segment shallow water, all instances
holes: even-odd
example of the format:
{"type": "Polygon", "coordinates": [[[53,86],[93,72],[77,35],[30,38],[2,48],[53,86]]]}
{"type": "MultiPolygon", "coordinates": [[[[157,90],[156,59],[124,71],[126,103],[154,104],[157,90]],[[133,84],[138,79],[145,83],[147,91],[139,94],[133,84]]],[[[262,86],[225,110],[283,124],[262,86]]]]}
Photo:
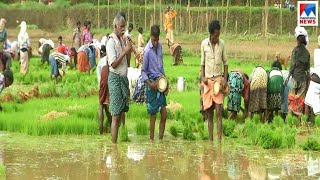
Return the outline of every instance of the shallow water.
{"type": "Polygon", "coordinates": [[[109,136],[63,136],[37,137],[14,134],[8,134],[2,133],[0,136],[0,162],[6,166],[6,171],[7,179],[277,179],[290,178],[299,179],[312,178],[320,178],[320,154],[300,151],[284,150],[264,150],[257,148],[252,148],[229,145],[223,145],[221,148],[216,145],[211,145],[206,141],[197,142],[173,141],[156,142],[152,144],[148,143],[120,143],[117,145],[110,145],[109,136]]]}

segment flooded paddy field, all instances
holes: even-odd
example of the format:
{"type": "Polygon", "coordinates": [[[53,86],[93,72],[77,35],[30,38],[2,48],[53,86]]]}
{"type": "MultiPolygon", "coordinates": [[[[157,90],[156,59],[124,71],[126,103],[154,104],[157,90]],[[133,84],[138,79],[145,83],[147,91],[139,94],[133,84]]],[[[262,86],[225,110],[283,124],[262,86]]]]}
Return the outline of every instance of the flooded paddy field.
{"type": "Polygon", "coordinates": [[[6,179],[280,179],[314,179],[320,177],[320,153],[306,152],[298,150],[283,149],[277,150],[264,150],[260,148],[228,144],[222,145],[211,145],[206,141],[191,142],[185,141],[164,140],[163,142],[147,143],[135,142],[125,143],[121,143],[114,145],[109,142],[105,136],[55,136],[47,137],[43,136],[39,137],[29,136],[19,134],[2,132],[0,138],[1,143],[0,148],[0,158],[1,162],[5,167],[6,175],[6,179]]]}

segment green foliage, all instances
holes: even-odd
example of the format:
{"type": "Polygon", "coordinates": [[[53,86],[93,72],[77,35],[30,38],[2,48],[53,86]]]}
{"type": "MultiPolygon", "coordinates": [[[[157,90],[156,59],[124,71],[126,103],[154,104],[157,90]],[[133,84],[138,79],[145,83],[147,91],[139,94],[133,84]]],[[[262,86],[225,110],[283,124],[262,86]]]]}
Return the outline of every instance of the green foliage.
{"type": "Polygon", "coordinates": [[[122,142],[129,142],[130,140],[129,141],[127,126],[125,125],[121,125],[119,129],[119,141],[122,142]]]}
{"type": "Polygon", "coordinates": [[[278,148],[281,147],[282,141],[281,132],[277,131],[273,131],[272,129],[267,126],[264,126],[259,129],[257,137],[258,139],[258,141],[257,141],[259,145],[266,149],[274,148],[278,148]]]}
{"type": "Polygon", "coordinates": [[[283,127],[285,124],[283,119],[281,118],[283,117],[277,116],[273,118],[272,124],[276,127],[283,127]]]}
{"type": "Polygon", "coordinates": [[[298,119],[294,116],[293,116],[290,114],[288,114],[286,120],[287,120],[287,124],[290,126],[298,126],[298,119]]]}
{"type": "Polygon", "coordinates": [[[303,149],[304,150],[310,151],[308,150],[318,151],[320,150],[320,146],[319,142],[315,139],[310,137],[308,137],[307,141],[303,144],[301,145],[303,149]]]}
{"type": "Polygon", "coordinates": [[[185,127],[183,131],[183,139],[186,140],[195,140],[196,138],[192,131],[193,130],[189,127],[185,127]]]}
{"type": "Polygon", "coordinates": [[[226,136],[231,136],[234,130],[236,125],[235,121],[231,120],[223,120],[222,126],[223,134],[226,136]]]}
{"type": "Polygon", "coordinates": [[[252,120],[253,122],[257,124],[261,123],[261,120],[259,115],[258,114],[254,114],[252,120]]]}
{"type": "Polygon", "coordinates": [[[137,119],[136,124],[136,134],[139,135],[147,135],[148,133],[148,126],[146,122],[144,121],[140,121],[142,120],[138,121],[137,119]]]}
{"type": "Polygon", "coordinates": [[[308,118],[309,117],[303,114],[301,117],[301,121],[302,125],[306,125],[308,118]]]}
{"type": "Polygon", "coordinates": [[[0,179],[5,179],[6,175],[6,167],[4,165],[0,164],[0,179]]]}
{"type": "Polygon", "coordinates": [[[179,136],[178,135],[178,130],[176,126],[174,125],[172,125],[169,130],[171,135],[175,137],[179,136]]]}
{"type": "Polygon", "coordinates": [[[242,132],[242,136],[245,137],[249,137],[255,134],[256,134],[257,130],[257,124],[256,124],[252,121],[250,119],[246,119],[245,122],[244,127],[242,132]]]}
{"type": "Polygon", "coordinates": [[[318,129],[320,126],[320,116],[319,115],[315,117],[315,124],[318,129]]]}

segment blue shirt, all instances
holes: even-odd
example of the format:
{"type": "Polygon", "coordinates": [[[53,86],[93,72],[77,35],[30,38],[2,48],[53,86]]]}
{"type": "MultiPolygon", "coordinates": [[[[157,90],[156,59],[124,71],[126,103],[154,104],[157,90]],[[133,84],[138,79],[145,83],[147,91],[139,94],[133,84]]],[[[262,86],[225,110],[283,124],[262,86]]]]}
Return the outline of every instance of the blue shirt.
{"type": "Polygon", "coordinates": [[[153,78],[157,78],[161,76],[165,76],[163,65],[163,60],[162,45],[159,41],[156,48],[154,48],[151,42],[151,40],[150,39],[145,48],[143,61],[142,72],[142,81],[144,81],[148,79],[148,76],[152,76],[153,78]]]}

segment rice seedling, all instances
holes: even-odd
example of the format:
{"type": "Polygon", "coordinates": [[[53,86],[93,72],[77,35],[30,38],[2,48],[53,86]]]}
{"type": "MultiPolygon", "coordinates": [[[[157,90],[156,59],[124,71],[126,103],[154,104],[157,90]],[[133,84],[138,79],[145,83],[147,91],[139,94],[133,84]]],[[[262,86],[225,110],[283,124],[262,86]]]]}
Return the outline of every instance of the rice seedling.
{"type": "Polygon", "coordinates": [[[308,137],[307,141],[301,145],[302,149],[308,151],[312,150],[313,151],[319,151],[320,149],[320,145],[318,141],[314,138],[310,137],[308,137]]]}
{"type": "Polygon", "coordinates": [[[283,127],[285,124],[283,119],[281,118],[283,117],[277,116],[273,118],[273,120],[272,124],[276,127],[283,127]]]}
{"type": "Polygon", "coordinates": [[[292,127],[293,126],[297,126],[298,124],[298,119],[294,116],[293,116],[290,114],[288,114],[287,119],[286,117],[287,123],[288,125],[292,127]]]}
{"type": "Polygon", "coordinates": [[[148,125],[145,121],[138,120],[140,121],[136,121],[136,127],[135,125],[136,134],[139,135],[148,135],[148,130],[149,132],[148,125]]]}
{"type": "Polygon", "coordinates": [[[301,117],[301,123],[302,125],[306,125],[308,118],[309,117],[303,114],[301,117]]]}
{"type": "Polygon", "coordinates": [[[264,148],[264,149],[277,148],[281,147],[282,141],[281,131],[279,134],[279,131],[274,131],[266,126],[262,126],[258,131],[257,136],[257,142],[260,146],[264,148]]]}
{"type": "Polygon", "coordinates": [[[6,175],[6,166],[2,164],[0,164],[0,179],[5,179],[6,175]]]}
{"type": "Polygon", "coordinates": [[[183,131],[183,139],[186,140],[196,140],[196,138],[192,131],[193,130],[189,127],[185,127],[183,131]]]}
{"type": "Polygon", "coordinates": [[[318,129],[320,126],[320,116],[319,115],[315,117],[315,124],[318,129]]]}
{"type": "Polygon", "coordinates": [[[258,114],[254,114],[252,120],[253,122],[257,124],[261,123],[260,116],[258,114]]]}
{"type": "Polygon", "coordinates": [[[125,125],[121,125],[119,129],[119,141],[122,142],[129,142],[130,140],[129,141],[127,126],[125,125]]]}
{"type": "Polygon", "coordinates": [[[169,131],[172,136],[177,137],[178,135],[178,130],[176,126],[175,125],[171,125],[173,126],[170,126],[169,131]]]}
{"type": "Polygon", "coordinates": [[[234,130],[236,125],[235,121],[231,120],[226,120],[224,119],[222,123],[222,128],[224,137],[225,136],[231,136],[234,130]]]}

